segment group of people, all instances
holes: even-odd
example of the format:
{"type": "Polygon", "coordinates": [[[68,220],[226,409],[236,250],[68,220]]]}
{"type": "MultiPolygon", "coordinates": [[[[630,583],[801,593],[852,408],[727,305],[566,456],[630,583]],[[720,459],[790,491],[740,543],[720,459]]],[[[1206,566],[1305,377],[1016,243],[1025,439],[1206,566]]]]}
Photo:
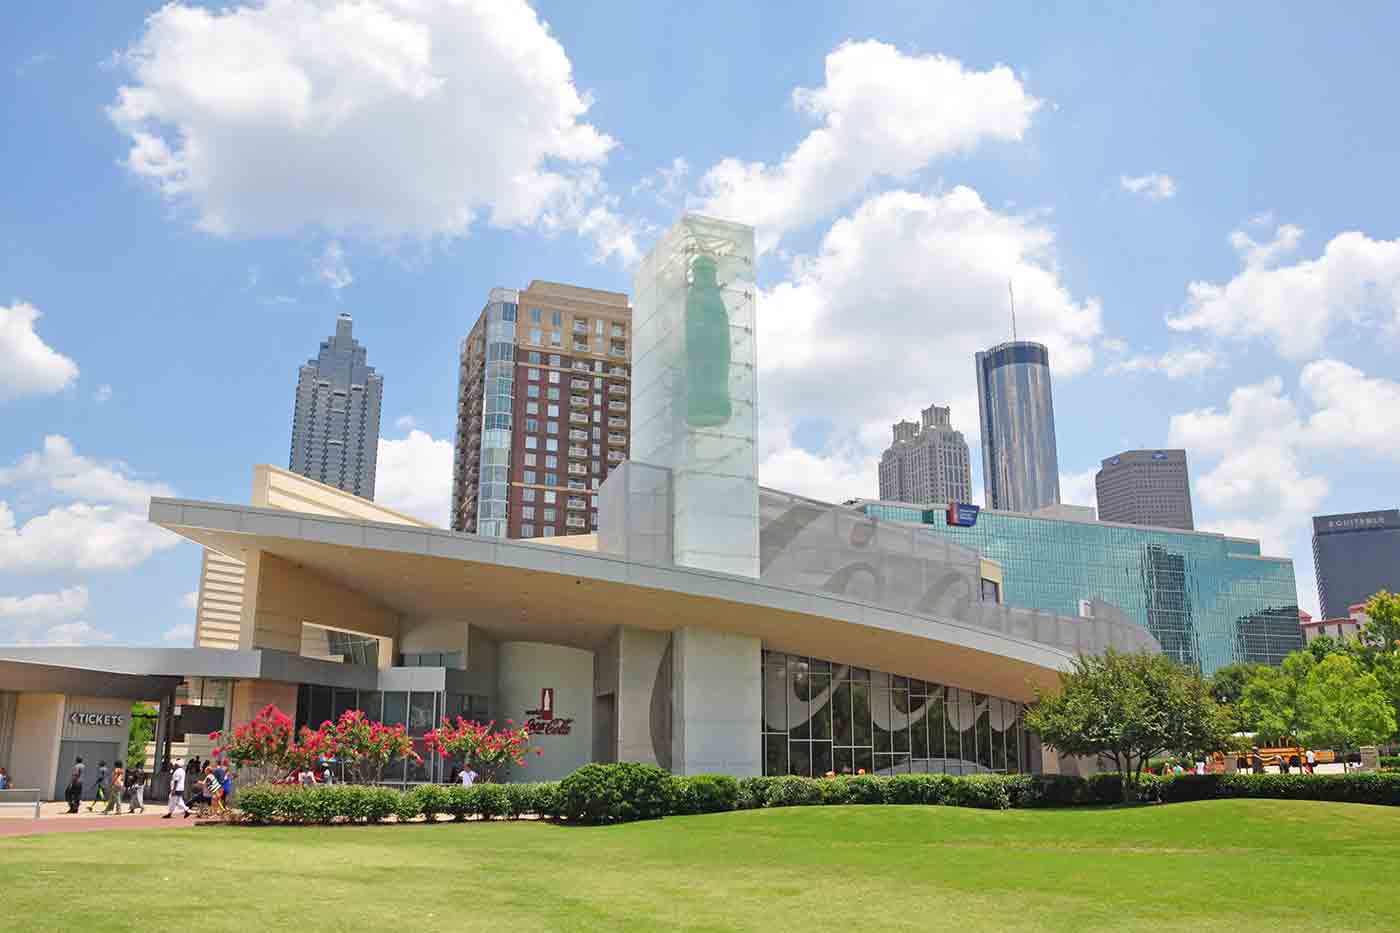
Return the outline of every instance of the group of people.
{"type": "MultiPolygon", "coordinates": [[[[92,813],[99,803],[105,804],[103,815],[121,815],[124,802],[130,813],[144,812],[144,794],[148,777],[143,767],[126,768],[120,761],[114,762],[110,772],[104,759],[98,765],[92,798],[87,809],[92,813]]],[[[75,814],[79,812],[83,793],[86,764],[80,755],[76,760],[64,795],[69,807],[68,814],[75,814]]]]}

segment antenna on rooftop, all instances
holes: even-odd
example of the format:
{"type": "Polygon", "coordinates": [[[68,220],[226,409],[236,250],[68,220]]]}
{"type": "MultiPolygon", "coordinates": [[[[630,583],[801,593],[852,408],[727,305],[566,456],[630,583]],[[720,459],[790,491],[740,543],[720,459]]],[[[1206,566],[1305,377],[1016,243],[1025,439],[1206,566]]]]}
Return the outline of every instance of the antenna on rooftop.
{"type": "Polygon", "coordinates": [[[1015,315],[1014,296],[1014,290],[1011,279],[1008,279],[1008,290],[1010,298],[1010,308],[1013,338],[1013,342],[1018,341],[1015,315]]]}

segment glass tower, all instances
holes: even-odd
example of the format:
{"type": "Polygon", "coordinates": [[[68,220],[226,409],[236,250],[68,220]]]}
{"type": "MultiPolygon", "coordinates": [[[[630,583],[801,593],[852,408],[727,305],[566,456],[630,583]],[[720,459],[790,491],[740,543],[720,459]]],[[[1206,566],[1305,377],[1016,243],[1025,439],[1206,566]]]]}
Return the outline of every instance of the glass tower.
{"type": "Polygon", "coordinates": [[[976,355],[977,384],[983,455],[983,476],[987,507],[1028,513],[1060,502],[1058,464],[1048,352],[1042,344],[1021,341],[1000,344],[976,355]]]}
{"type": "Polygon", "coordinates": [[[367,350],[352,337],[352,317],[344,312],[337,317],[335,336],[321,343],[318,356],[301,367],[296,395],[289,467],[291,471],[370,500],[374,498],[383,380],[367,362],[367,350]]]}
{"type": "Polygon", "coordinates": [[[455,443],[452,518],[452,529],[499,537],[507,536],[509,512],[509,475],[511,448],[518,293],[512,289],[492,288],[487,304],[471,334],[462,342],[460,351],[458,416],[455,443]]]}
{"type": "Polygon", "coordinates": [[[1259,542],[1204,532],[1186,532],[1102,522],[1079,521],[983,510],[972,527],[949,526],[944,509],[883,502],[866,502],[860,507],[874,518],[922,523],[930,533],[945,536],[1003,565],[1003,598],[1006,605],[1045,610],[1069,617],[1080,616],[1082,603],[1098,598],[1117,607],[1152,633],[1165,653],[1208,674],[1225,665],[1239,661],[1276,664],[1291,651],[1303,648],[1293,566],[1290,559],[1261,556],[1259,542]]]}

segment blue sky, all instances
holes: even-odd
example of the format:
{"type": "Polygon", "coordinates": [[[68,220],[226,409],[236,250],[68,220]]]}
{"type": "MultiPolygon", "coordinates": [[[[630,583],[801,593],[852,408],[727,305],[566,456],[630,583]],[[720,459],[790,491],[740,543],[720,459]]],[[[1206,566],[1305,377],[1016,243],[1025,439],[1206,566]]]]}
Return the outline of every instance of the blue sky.
{"type": "Polygon", "coordinates": [[[1383,43],[1400,28],[1394,5],[1251,4],[1049,10],[1044,4],[570,3],[272,0],[227,5],[21,4],[1,38],[0,384],[0,640],[187,643],[199,552],[140,521],[151,493],[245,502],[254,463],[286,464],[295,372],[346,310],[386,383],[378,499],[445,523],[457,347],[493,286],[523,287],[534,277],[629,292],[636,259],[687,206],[756,224],[764,248],[759,306],[763,482],[830,499],[876,493],[875,463],[893,421],[943,402],[977,449],[972,352],[1007,335],[1005,281],[1015,282],[1021,335],[1051,345],[1064,496],[1090,505],[1097,461],[1129,446],[1187,446],[1199,528],[1263,537],[1267,550],[1295,557],[1302,606],[1316,607],[1307,518],[1324,512],[1393,507],[1400,397],[1393,366],[1400,313],[1400,236],[1394,175],[1400,132],[1391,116],[1400,67],[1383,43]]]}

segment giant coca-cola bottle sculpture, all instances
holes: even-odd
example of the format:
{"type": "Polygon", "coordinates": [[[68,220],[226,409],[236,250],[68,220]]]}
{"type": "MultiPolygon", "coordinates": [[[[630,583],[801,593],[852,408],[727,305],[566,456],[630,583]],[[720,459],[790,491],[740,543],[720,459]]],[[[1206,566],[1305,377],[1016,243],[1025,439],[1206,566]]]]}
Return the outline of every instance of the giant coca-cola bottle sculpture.
{"type": "Polygon", "coordinates": [[[729,374],[731,359],[729,320],[717,279],[717,267],[714,257],[700,254],[692,264],[692,279],[687,292],[685,329],[686,341],[687,404],[686,415],[688,424],[693,427],[713,427],[723,425],[731,419],[732,407],[729,392],[729,374]]]}

